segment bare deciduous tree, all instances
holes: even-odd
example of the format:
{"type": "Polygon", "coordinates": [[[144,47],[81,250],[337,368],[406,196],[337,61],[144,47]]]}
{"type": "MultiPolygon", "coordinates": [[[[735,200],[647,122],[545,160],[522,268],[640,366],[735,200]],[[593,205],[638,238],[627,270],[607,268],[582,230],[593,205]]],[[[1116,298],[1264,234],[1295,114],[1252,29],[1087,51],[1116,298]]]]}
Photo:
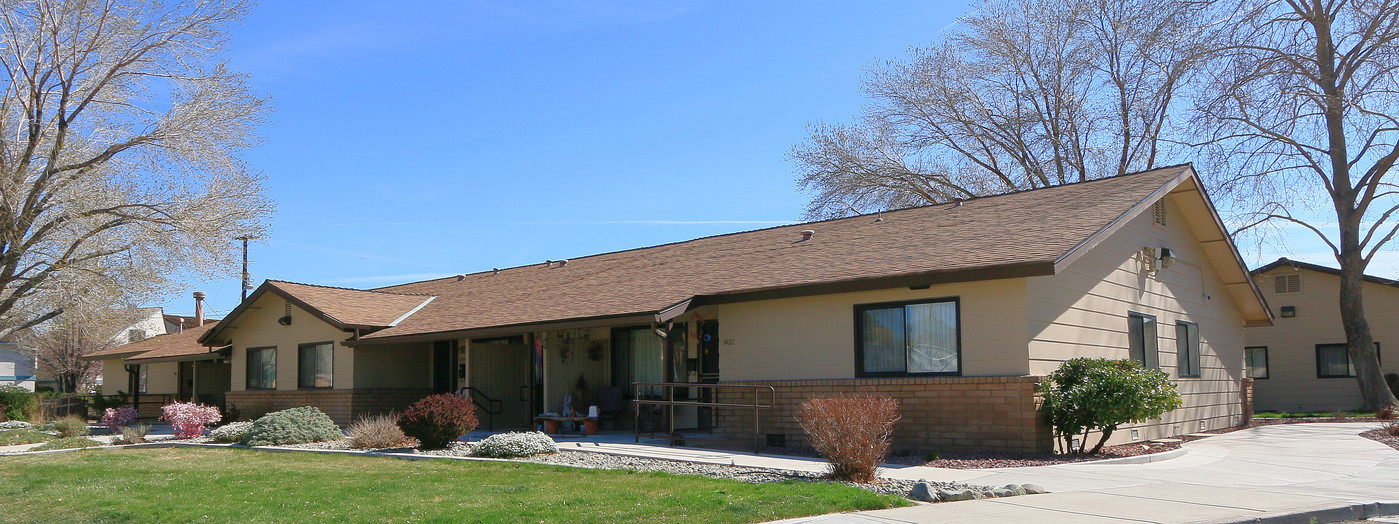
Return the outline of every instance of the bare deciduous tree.
{"type": "Polygon", "coordinates": [[[807,139],[790,150],[802,187],[815,193],[806,213],[814,218],[844,215],[852,209],[896,208],[1061,184],[1152,168],[1166,156],[1162,150],[1181,91],[1208,46],[1198,19],[1205,7],[1196,3],[1167,0],[1074,0],[988,0],[938,44],[912,50],[912,58],[870,66],[864,89],[873,101],[856,124],[815,124],[807,139]]]}
{"type": "Polygon", "coordinates": [[[1341,268],[1339,305],[1350,354],[1367,410],[1397,403],[1384,381],[1362,301],[1363,275],[1369,263],[1399,232],[1399,189],[1389,177],[1399,153],[1399,3],[1385,0],[1291,0],[1263,3],[1247,0],[1223,4],[1229,36],[1210,69],[1212,76],[1200,102],[1201,129],[1210,130],[1206,144],[1227,168],[1216,173],[1240,173],[1218,183],[1250,212],[1242,229],[1280,223],[1310,231],[1329,246],[1341,268]]]}
{"type": "Polygon", "coordinates": [[[234,259],[233,235],[258,234],[271,210],[259,180],[237,157],[239,151],[253,144],[266,104],[245,85],[245,78],[219,61],[225,26],[246,12],[247,3],[237,0],[199,0],[177,3],[106,0],[32,0],[0,3],[0,339],[63,313],[64,297],[83,290],[119,290],[130,298],[167,289],[181,276],[232,271],[234,259]]]}

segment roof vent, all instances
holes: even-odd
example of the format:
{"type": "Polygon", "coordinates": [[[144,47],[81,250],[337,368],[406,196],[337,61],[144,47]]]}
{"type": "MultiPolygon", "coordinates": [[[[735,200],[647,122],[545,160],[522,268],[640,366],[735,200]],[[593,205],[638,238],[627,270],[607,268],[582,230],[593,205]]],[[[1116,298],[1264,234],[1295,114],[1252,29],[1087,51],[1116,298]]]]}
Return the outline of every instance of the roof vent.
{"type": "Polygon", "coordinates": [[[459,274],[455,276],[457,281],[461,281],[465,279],[466,277],[467,276],[463,274],[459,274]]]}
{"type": "Polygon", "coordinates": [[[544,267],[551,267],[554,261],[551,259],[546,259],[545,264],[544,262],[544,267]]]}
{"type": "Polygon", "coordinates": [[[802,237],[801,240],[804,241],[810,240],[814,236],[815,232],[814,230],[804,230],[800,232],[802,237]]]}
{"type": "Polygon", "coordinates": [[[492,274],[498,274],[500,271],[500,269],[498,268],[493,268],[492,270],[492,274]]]}
{"type": "Polygon", "coordinates": [[[558,265],[559,267],[563,267],[567,265],[569,261],[568,259],[563,259],[558,261],[558,265]]]}
{"type": "Polygon", "coordinates": [[[963,205],[964,200],[961,198],[955,198],[954,201],[954,206],[957,207],[962,207],[963,205]]]}

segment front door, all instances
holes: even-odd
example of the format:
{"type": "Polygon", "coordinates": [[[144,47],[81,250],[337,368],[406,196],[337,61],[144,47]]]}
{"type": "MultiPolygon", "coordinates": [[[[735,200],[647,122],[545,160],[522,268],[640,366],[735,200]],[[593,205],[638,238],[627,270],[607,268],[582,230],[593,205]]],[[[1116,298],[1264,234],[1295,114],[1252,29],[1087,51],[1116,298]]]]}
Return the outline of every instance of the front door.
{"type": "Polygon", "coordinates": [[[450,393],[455,392],[454,378],[457,358],[457,340],[448,340],[446,341],[434,341],[433,346],[433,352],[432,381],[434,393],[450,393]]]}
{"type": "Polygon", "coordinates": [[[193,401],[195,376],[194,367],[194,362],[178,362],[177,373],[178,385],[177,396],[177,400],[184,402],[188,402],[193,401]]]}
{"type": "MultiPolygon", "coordinates": [[[[494,425],[497,429],[528,427],[532,419],[531,397],[530,393],[532,356],[531,348],[520,341],[507,339],[493,342],[472,342],[469,349],[469,384],[487,398],[500,401],[501,413],[494,415],[494,425]]],[[[484,418],[491,415],[478,414],[478,419],[484,425],[484,418]]]]}
{"type": "MultiPolygon", "coordinates": [[[[699,363],[698,378],[700,383],[713,384],[719,382],[719,326],[717,320],[706,320],[699,323],[699,363]]],[[[700,408],[698,415],[698,424],[701,429],[709,429],[713,427],[713,408],[700,408]]],[[[713,391],[705,389],[701,394],[701,401],[710,403],[714,400],[713,391]]]]}

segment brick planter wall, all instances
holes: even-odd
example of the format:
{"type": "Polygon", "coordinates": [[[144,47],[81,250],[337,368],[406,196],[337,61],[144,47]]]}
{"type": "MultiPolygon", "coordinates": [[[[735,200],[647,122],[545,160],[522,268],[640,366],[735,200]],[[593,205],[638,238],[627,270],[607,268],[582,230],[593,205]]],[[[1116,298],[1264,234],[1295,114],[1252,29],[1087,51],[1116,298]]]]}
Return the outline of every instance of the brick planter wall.
{"type": "MultiPolygon", "coordinates": [[[[773,386],[776,391],[775,406],[760,413],[761,439],[766,442],[766,434],[783,434],[788,447],[806,446],[805,436],[795,419],[796,406],[809,397],[858,393],[887,395],[900,401],[900,418],[895,428],[894,449],[920,451],[985,449],[1023,452],[1052,450],[1052,432],[1038,412],[1042,399],[1035,389],[1042,377],[1021,376],[1017,377],[958,377],[769,381],[745,381],[740,383],[773,386]]],[[[737,441],[751,441],[754,426],[752,410],[729,408],[716,410],[716,432],[737,441]]],[[[721,389],[720,402],[752,403],[751,393],[721,389]]]]}
{"type": "Polygon", "coordinates": [[[266,391],[262,390],[232,391],[226,393],[226,404],[240,409],[242,420],[249,420],[268,412],[297,407],[310,406],[320,409],[339,425],[344,426],[349,424],[360,415],[386,413],[392,411],[401,411],[411,404],[431,394],[431,389],[375,389],[333,390],[266,391]]]}

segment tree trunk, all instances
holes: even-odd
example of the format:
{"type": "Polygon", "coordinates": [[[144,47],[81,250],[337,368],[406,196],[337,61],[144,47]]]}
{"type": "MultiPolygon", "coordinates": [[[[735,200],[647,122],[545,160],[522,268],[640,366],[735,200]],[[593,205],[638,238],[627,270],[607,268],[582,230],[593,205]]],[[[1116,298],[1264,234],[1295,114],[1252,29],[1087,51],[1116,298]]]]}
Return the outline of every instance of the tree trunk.
{"type": "Polygon", "coordinates": [[[1362,292],[1364,267],[1357,250],[1340,257],[1341,279],[1339,302],[1342,322],[1346,336],[1349,356],[1355,368],[1356,378],[1363,397],[1363,411],[1374,411],[1397,403],[1383,376],[1373,338],[1364,311],[1362,292]]]}
{"type": "Polygon", "coordinates": [[[1116,426],[1111,426],[1113,427],[1104,428],[1100,439],[1089,453],[1090,454],[1098,454],[1104,446],[1105,443],[1115,431],[1116,426]]]}

